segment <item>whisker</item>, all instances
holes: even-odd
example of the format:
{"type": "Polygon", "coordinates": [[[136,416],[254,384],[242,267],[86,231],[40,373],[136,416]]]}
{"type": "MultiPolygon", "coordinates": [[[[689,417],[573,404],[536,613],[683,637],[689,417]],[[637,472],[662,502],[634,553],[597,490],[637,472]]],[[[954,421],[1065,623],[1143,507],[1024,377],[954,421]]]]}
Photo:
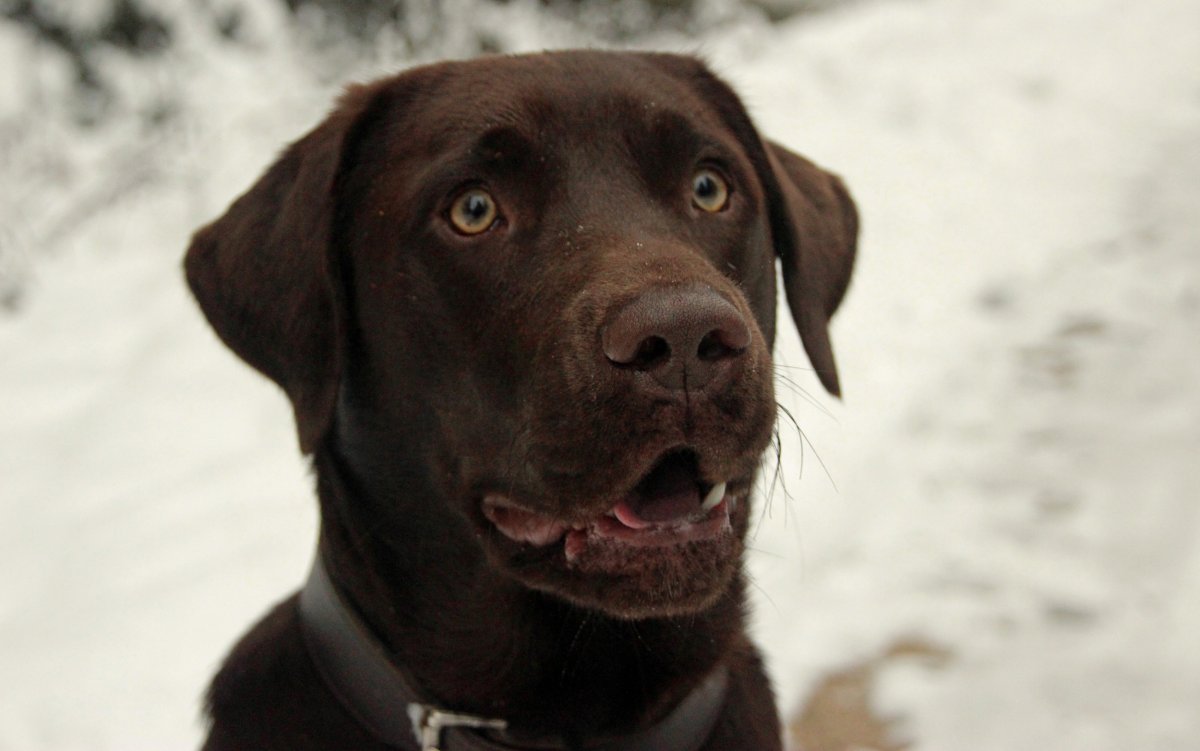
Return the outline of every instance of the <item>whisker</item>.
{"type": "Polygon", "coordinates": [[[515,488],[516,479],[520,474],[518,470],[519,465],[524,465],[528,463],[529,442],[522,440],[532,433],[532,421],[526,418],[513,432],[507,452],[508,458],[507,475],[510,481],[508,492],[511,497],[515,488]],[[520,448],[521,456],[517,456],[520,448]]]}
{"type": "Polygon", "coordinates": [[[775,610],[776,614],[782,617],[783,613],[781,609],[765,588],[758,583],[752,575],[746,573],[745,578],[746,582],[755,588],[765,599],[771,607],[775,610]]]}
{"type": "Polygon", "coordinates": [[[815,446],[804,431],[798,428],[801,440],[802,452],[803,457],[803,445],[807,443],[821,468],[823,473],[830,483],[835,492],[839,492],[837,484],[827,466],[821,457],[815,446]]]}
{"type": "Polygon", "coordinates": [[[777,381],[788,387],[790,391],[818,410],[825,416],[838,423],[837,416],[816,396],[806,388],[801,385],[795,380],[785,373],[779,372],[779,367],[787,367],[776,364],[775,366],[776,370],[774,374],[777,381]]]}
{"type": "Polygon", "coordinates": [[[768,557],[780,560],[787,560],[787,557],[779,553],[751,545],[746,545],[745,548],[748,552],[753,552],[758,557],[768,557]]]}
{"type": "Polygon", "coordinates": [[[571,642],[568,646],[566,653],[568,659],[565,659],[561,675],[562,682],[565,683],[570,676],[573,661],[569,659],[579,642],[582,635],[591,623],[592,617],[591,611],[585,611],[584,616],[579,625],[571,642]]]}
{"type": "MultiPolygon", "coordinates": [[[[756,537],[765,524],[765,520],[770,516],[770,509],[773,503],[776,489],[784,484],[781,468],[782,464],[782,444],[777,424],[772,430],[770,446],[774,456],[774,466],[765,496],[763,505],[751,536],[756,537]]],[[[765,454],[759,461],[760,469],[767,461],[767,455],[765,454]]],[[[786,488],[784,488],[786,498],[786,488]]]]}
{"type": "Polygon", "coordinates": [[[806,454],[805,446],[811,449],[812,453],[834,490],[838,490],[837,484],[815,445],[787,407],[777,403],[780,413],[784,415],[792,425],[800,439],[800,474],[802,478],[806,454]]]}

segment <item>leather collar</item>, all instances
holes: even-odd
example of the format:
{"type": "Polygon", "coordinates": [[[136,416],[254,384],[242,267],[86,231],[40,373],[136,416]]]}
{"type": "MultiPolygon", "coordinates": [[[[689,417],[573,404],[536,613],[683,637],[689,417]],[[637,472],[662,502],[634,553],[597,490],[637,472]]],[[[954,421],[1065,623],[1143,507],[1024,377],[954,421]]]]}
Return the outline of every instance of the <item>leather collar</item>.
{"type": "MultiPolygon", "coordinates": [[[[389,659],[383,647],[335,589],[319,552],[299,599],[300,623],[306,647],[325,683],[352,716],[377,739],[396,748],[431,751],[518,751],[522,749],[563,750],[568,748],[559,740],[521,746],[505,736],[503,719],[478,717],[446,711],[424,701],[407,672],[389,659]]],[[[728,670],[722,665],[715,669],[662,720],[633,734],[581,746],[588,751],[699,751],[709,738],[724,702],[728,686],[728,670]]]]}

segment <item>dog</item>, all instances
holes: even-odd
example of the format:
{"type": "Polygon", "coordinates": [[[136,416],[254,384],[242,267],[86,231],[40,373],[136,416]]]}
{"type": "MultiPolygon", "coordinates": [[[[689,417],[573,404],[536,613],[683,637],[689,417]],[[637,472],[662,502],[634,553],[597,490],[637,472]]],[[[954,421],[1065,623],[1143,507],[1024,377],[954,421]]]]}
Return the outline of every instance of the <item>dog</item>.
{"type": "Polygon", "coordinates": [[[290,147],[220,218],[195,232],[184,263],[189,287],[216,333],[238,356],[281,386],[293,405],[301,452],[312,456],[322,517],[317,555],[306,585],[271,611],[233,648],[207,692],[210,729],[203,749],[602,749],[614,751],[779,750],[781,725],[759,654],[745,633],[743,556],[751,490],[776,419],[771,350],[775,338],[777,262],[795,323],[819,381],[835,396],[840,388],[827,326],[851,279],[858,232],[857,210],[841,179],[759,135],[732,89],[695,58],[655,53],[568,51],[434,64],[347,90],[327,118],[290,147]]]}

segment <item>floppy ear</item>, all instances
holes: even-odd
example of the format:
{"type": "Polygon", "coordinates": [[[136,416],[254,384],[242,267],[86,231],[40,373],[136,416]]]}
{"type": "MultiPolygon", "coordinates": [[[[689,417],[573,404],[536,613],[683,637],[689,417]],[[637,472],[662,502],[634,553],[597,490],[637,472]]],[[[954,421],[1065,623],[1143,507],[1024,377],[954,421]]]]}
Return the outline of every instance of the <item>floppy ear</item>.
{"type": "Polygon", "coordinates": [[[244,360],[280,385],[292,401],[302,452],[311,453],[330,424],[337,398],[341,366],[341,329],[344,323],[336,291],[336,266],[329,251],[335,208],[335,188],[344,151],[375,90],[368,87],[351,87],[325,121],[287,149],[259,181],[233,203],[223,216],[196,232],[185,258],[186,280],[205,315],[222,340],[244,360]]]}
{"type": "Polygon", "coordinates": [[[811,162],[772,142],[765,142],[766,153],[772,179],[763,180],[768,194],[772,235],[781,264],[787,300],[805,349],[820,381],[831,394],[840,397],[840,384],[828,332],[828,323],[841,301],[848,286],[856,254],[858,230],[858,214],[854,203],[840,178],[819,168],[811,162]]]}

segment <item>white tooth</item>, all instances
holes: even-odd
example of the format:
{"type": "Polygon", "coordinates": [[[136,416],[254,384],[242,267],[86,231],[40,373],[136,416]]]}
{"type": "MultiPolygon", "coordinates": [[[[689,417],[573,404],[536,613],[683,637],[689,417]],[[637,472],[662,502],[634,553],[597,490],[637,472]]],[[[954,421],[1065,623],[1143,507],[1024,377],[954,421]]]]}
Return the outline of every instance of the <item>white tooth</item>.
{"type": "Polygon", "coordinates": [[[726,483],[722,482],[714,486],[705,497],[701,507],[701,512],[708,512],[719,504],[724,497],[726,489],[726,483]]]}

